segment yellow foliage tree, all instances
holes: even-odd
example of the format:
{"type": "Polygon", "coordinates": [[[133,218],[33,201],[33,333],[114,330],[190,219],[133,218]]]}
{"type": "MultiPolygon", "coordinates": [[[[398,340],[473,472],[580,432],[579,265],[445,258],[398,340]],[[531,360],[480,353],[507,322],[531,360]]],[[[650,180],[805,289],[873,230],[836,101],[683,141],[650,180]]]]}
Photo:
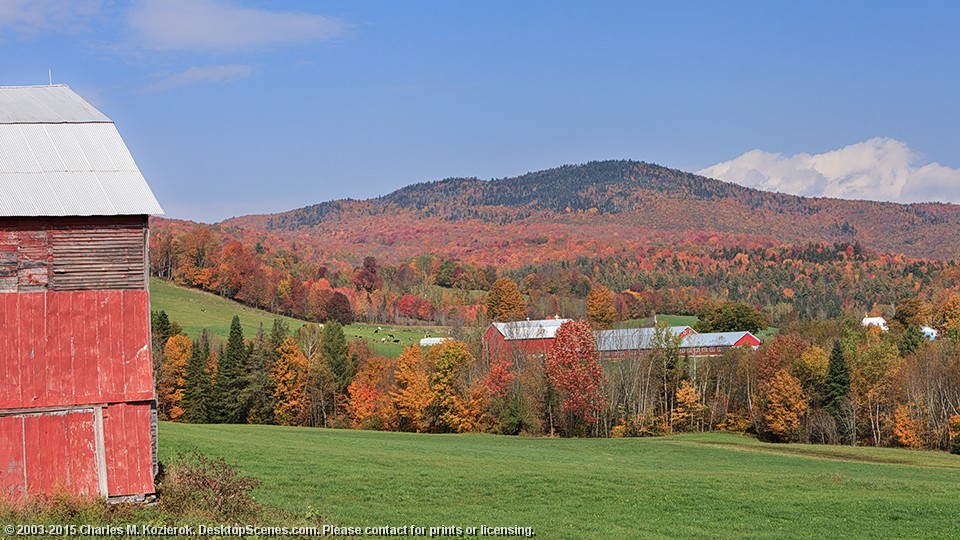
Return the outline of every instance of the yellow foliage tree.
{"type": "Polygon", "coordinates": [[[774,375],[768,386],[768,397],[766,409],[764,415],[768,430],[781,441],[788,442],[795,439],[800,426],[800,421],[807,408],[802,387],[799,380],[794,377],[786,369],[782,369],[774,375]]]}
{"type": "Polygon", "coordinates": [[[396,390],[390,394],[399,414],[401,430],[423,432],[428,431],[430,424],[428,413],[429,408],[433,400],[433,394],[430,387],[430,381],[432,370],[420,347],[415,345],[404,349],[397,359],[396,382],[396,390]]]}
{"type": "Polygon", "coordinates": [[[307,421],[307,410],[308,400],[306,388],[307,360],[296,341],[291,337],[287,337],[277,349],[277,358],[270,375],[275,387],[274,396],[276,400],[274,407],[275,420],[280,425],[305,425],[307,421]]]}
{"type": "Polygon", "coordinates": [[[497,321],[509,321],[520,320],[526,317],[526,305],[517,285],[511,279],[504,277],[497,280],[492,284],[487,297],[487,313],[490,319],[497,321]]]}
{"type": "Polygon", "coordinates": [[[813,389],[822,387],[826,379],[829,363],[829,357],[827,352],[819,346],[814,345],[802,352],[798,358],[794,361],[793,371],[806,391],[813,389]]]}
{"type": "Polygon", "coordinates": [[[182,405],[187,362],[192,352],[192,340],[183,334],[178,334],[169,338],[164,347],[164,359],[159,372],[157,388],[158,408],[158,415],[163,419],[174,421],[178,420],[184,413],[182,405]]]}
{"type": "Polygon", "coordinates": [[[617,313],[613,305],[613,293],[608,289],[602,285],[596,285],[590,292],[587,299],[587,317],[590,322],[594,330],[601,330],[611,328],[617,317],[617,313]]]}
{"type": "Polygon", "coordinates": [[[672,429],[676,431],[692,431],[696,429],[699,424],[704,407],[701,401],[701,395],[697,388],[689,383],[687,380],[682,380],[676,392],[676,407],[671,415],[672,429]]]}

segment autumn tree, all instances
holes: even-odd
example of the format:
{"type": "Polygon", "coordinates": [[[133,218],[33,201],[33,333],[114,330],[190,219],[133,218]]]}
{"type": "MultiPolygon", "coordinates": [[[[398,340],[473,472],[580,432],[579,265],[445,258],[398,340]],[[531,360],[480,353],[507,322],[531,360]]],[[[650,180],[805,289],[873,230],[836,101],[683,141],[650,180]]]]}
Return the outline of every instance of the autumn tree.
{"type": "Polygon", "coordinates": [[[307,401],[306,382],[307,360],[293,338],[287,337],[277,351],[277,360],[270,375],[274,385],[274,415],[276,422],[280,425],[302,425],[306,423],[307,401]]]}
{"type": "Polygon", "coordinates": [[[746,331],[754,333],[767,328],[768,324],[765,315],[755,308],[741,303],[723,302],[713,305],[705,304],[698,314],[698,320],[695,327],[698,332],[713,332],[746,331]]]}
{"type": "Polygon", "coordinates": [[[348,297],[340,291],[335,291],[325,306],[325,310],[328,320],[337,322],[341,325],[347,325],[353,323],[355,316],[348,297]]]}
{"type": "Polygon", "coordinates": [[[487,296],[487,313],[491,320],[500,321],[513,321],[525,318],[527,307],[516,283],[508,278],[504,277],[495,281],[491,286],[487,296]]]}
{"type": "Polygon", "coordinates": [[[397,359],[396,382],[396,387],[391,396],[400,416],[400,430],[405,431],[427,432],[432,422],[427,412],[434,399],[430,386],[432,370],[420,346],[414,345],[404,349],[397,359]]]}
{"type": "Polygon", "coordinates": [[[923,414],[915,414],[912,409],[916,409],[921,408],[914,404],[898,404],[895,409],[894,418],[893,434],[896,441],[905,447],[910,448],[921,448],[924,444],[924,429],[923,414]]]}
{"type": "Polygon", "coordinates": [[[191,348],[191,353],[185,370],[182,406],[184,410],[183,419],[191,423],[209,423],[213,421],[212,415],[211,390],[211,374],[208,368],[210,349],[209,335],[206,329],[203,329],[198,339],[193,341],[191,348]]]}
{"type": "Polygon", "coordinates": [[[696,430],[700,423],[704,407],[701,401],[701,392],[687,380],[683,380],[678,388],[676,392],[676,407],[671,417],[674,430],[683,432],[696,430]]]}
{"type": "Polygon", "coordinates": [[[393,385],[395,361],[382,357],[372,357],[363,362],[362,366],[348,388],[349,399],[345,405],[353,428],[387,430],[397,429],[398,416],[389,392],[393,385]]]}
{"type": "Polygon", "coordinates": [[[467,372],[475,361],[466,344],[458,341],[449,340],[428,349],[426,357],[433,367],[433,374],[431,378],[431,390],[433,394],[432,408],[437,430],[463,432],[478,431],[484,423],[487,405],[487,396],[482,385],[478,384],[471,388],[467,379],[467,372]]]}
{"type": "Polygon", "coordinates": [[[796,440],[802,418],[807,409],[802,387],[799,381],[785,369],[778,371],[769,384],[764,415],[767,429],[774,437],[783,442],[788,442],[796,440]]]}
{"type": "Polygon", "coordinates": [[[555,341],[545,358],[545,371],[548,382],[556,391],[565,416],[564,428],[567,434],[574,435],[584,434],[588,428],[597,422],[599,413],[606,407],[606,396],[602,393],[603,375],[597,357],[593,332],[588,323],[581,321],[571,321],[561,325],[557,331],[555,341]]]}
{"type": "Polygon", "coordinates": [[[592,327],[596,330],[610,329],[617,318],[617,313],[613,305],[613,293],[608,289],[602,285],[596,285],[590,292],[587,299],[587,317],[592,327]]]}
{"type": "Polygon", "coordinates": [[[192,341],[184,334],[175,334],[168,339],[164,348],[164,361],[161,367],[157,387],[158,414],[162,420],[177,421],[183,414],[184,410],[182,404],[187,366],[192,349],[192,341]]]}

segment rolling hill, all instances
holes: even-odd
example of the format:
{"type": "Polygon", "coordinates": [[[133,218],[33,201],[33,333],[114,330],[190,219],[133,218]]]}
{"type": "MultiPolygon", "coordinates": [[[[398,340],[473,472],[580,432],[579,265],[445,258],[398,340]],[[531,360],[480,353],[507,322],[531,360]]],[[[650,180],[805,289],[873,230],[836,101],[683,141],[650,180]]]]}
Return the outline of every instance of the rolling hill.
{"type": "Polygon", "coordinates": [[[858,242],[877,251],[922,258],[945,260],[955,258],[960,248],[960,206],[940,203],[905,204],[802,197],[761,191],[644,162],[604,161],[568,166],[502,179],[453,178],[411,185],[376,199],[329,201],[278,214],[245,216],[221,222],[225,230],[265,231],[303,243],[308,242],[318,251],[329,255],[358,251],[390,261],[403,260],[428,250],[476,263],[512,266],[517,261],[557,259],[557,255],[604,252],[618,256],[644,246],[711,242],[726,246],[766,246],[812,242],[858,242]]]}

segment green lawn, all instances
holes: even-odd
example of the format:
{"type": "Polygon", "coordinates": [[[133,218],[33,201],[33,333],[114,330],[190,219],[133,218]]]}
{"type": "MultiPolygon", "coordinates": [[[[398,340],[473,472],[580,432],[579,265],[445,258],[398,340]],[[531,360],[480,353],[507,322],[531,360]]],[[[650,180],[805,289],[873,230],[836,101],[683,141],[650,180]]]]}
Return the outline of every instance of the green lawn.
{"type": "Polygon", "coordinates": [[[221,456],[263,481],[255,496],[264,503],[303,515],[311,505],[331,522],[347,526],[409,525],[432,526],[530,526],[540,538],[942,538],[954,537],[960,528],[960,457],[937,453],[887,449],[765,444],[734,435],[720,433],[643,439],[567,439],[525,438],[485,435],[434,435],[258,426],[199,426],[162,423],[160,429],[161,461],[176,452],[197,449],[210,456],[221,456]]]}
{"type": "MultiPolygon", "coordinates": [[[[282,316],[247,306],[211,293],[176,285],[168,281],[150,278],[151,310],[164,310],[172,321],[179,323],[188,336],[196,338],[204,327],[213,335],[225,340],[229,334],[229,326],[234,315],[239,315],[246,338],[255,336],[261,323],[269,333],[275,318],[280,318],[287,321],[292,332],[307,322],[282,316]]],[[[397,357],[404,347],[416,343],[428,333],[436,337],[446,335],[440,327],[414,327],[368,324],[353,324],[345,327],[344,331],[348,340],[365,339],[377,353],[391,357],[397,357]]]]}

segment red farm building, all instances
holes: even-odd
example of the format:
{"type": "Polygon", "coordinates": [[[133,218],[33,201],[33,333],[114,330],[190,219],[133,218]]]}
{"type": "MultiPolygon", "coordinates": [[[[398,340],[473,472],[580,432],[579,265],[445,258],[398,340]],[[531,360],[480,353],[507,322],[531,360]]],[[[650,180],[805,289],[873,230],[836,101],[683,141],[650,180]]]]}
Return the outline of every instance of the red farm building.
{"type": "Polygon", "coordinates": [[[557,318],[553,319],[516,321],[517,322],[495,322],[490,325],[483,336],[483,348],[485,356],[489,359],[498,358],[512,358],[516,355],[529,356],[542,356],[547,353],[555,340],[557,330],[563,324],[571,320],[557,318]]]}
{"type": "Polygon", "coordinates": [[[152,373],[147,266],[148,215],[162,211],[111,120],[65,86],[0,87],[0,498],[57,492],[101,496],[116,500],[138,499],[154,492],[155,448],[155,394],[152,373]]]}

